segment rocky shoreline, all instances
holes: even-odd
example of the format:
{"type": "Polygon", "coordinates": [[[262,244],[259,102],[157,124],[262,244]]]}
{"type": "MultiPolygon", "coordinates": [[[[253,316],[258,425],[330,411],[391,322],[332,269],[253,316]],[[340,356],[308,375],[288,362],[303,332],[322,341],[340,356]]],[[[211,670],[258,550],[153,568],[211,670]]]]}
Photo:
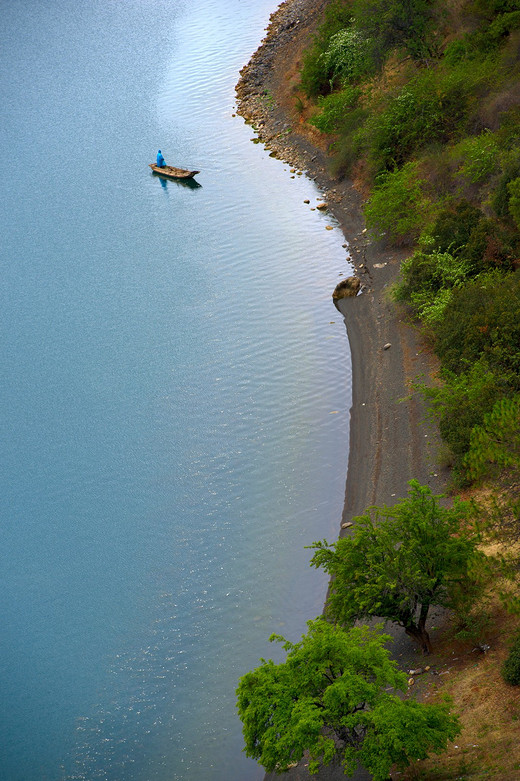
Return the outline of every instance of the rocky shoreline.
{"type": "MultiPolygon", "coordinates": [[[[254,127],[259,139],[271,153],[314,180],[324,195],[328,208],[340,225],[359,281],[360,294],[335,301],[344,318],[351,349],[353,380],[353,400],[350,423],[348,470],[343,513],[338,526],[338,535],[348,533],[352,518],[372,504],[392,504],[406,493],[408,480],[414,478],[440,494],[445,488],[447,473],[438,466],[438,442],[436,430],[427,422],[422,399],[410,391],[410,383],[420,376],[427,381],[437,369],[434,358],[421,342],[418,332],[408,324],[389,299],[388,288],[396,280],[404,252],[383,246],[368,239],[362,212],[362,197],[350,181],[334,179],[329,172],[328,140],[304,122],[298,110],[297,87],[301,58],[322,18],[325,0],[287,0],[272,14],[266,37],[242,72],[237,88],[237,112],[254,127]]],[[[416,651],[402,632],[386,627],[396,640],[392,652],[404,666],[416,666],[416,651]]],[[[281,777],[297,781],[311,778],[303,762],[283,775],[268,774],[265,780],[272,781],[281,777]]],[[[311,777],[331,781],[345,778],[341,767],[328,767],[311,777]]],[[[364,770],[355,776],[358,781],[371,778],[364,770]]]]}

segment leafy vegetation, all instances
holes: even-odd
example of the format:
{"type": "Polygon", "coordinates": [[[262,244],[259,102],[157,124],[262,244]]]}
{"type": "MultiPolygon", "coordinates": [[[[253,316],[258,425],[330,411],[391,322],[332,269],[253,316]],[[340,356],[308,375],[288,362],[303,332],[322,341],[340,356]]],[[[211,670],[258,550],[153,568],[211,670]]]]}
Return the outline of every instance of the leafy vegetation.
{"type": "Polygon", "coordinates": [[[465,467],[469,476],[476,481],[486,475],[496,475],[497,470],[501,470],[505,468],[511,469],[516,476],[520,476],[520,393],[510,398],[501,398],[494,405],[491,411],[484,415],[482,424],[473,427],[470,436],[470,444],[465,459],[465,467]]]}
{"type": "MultiPolygon", "coordinates": [[[[312,101],[311,123],[331,140],[331,168],[337,176],[353,174],[365,194],[365,218],[372,236],[388,244],[411,246],[392,295],[424,329],[440,361],[440,385],[422,389],[438,418],[440,431],[450,451],[454,479],[459,485],[507,478],[508,492],[486,494],[489,518],[515,531],[506,548],[517,551],[520,469],[520,257],[520,0],[462,0],[450,4],[437,0],[332,0],[327,4],[324,21],[303,61],[300,102],[312,101]]],[[[360,762],[382,781],[393,767],[405,768],[411,761],[442,750],[458,734],[459,722],[444,702],[427,708],[409,697],[399,700],[393,692],[405,689],[405,680],[384,648],[387,637],[352,623],[377,617],[397,623],[428,653],[432,647],[427,622],[432,606],[446,608],[454,618],[452,643],[476,642],[480,645],[465,652],[469,687],[459,701],[473,703],[477,652],[488,633],[510,634],[509,619],[502,616],[502,631],[496,627],[499,610],[519,611],[518,578],[496,555],[496,539],[486,556],[470,504],[456,500],[450,505],[414,480],[406,497],[391,507],[370,507],[355,522],[351,533],[332,544],[316,541],[311,564],[332,576],[324,619],[309,622],[309,631],[296,646],[280,637],[288,656],[282,665],[267,661],[241,679],[237,694],[248,755],[259,760],[268,771],[282,771],[310,751],[312,773],[321,765],[341,761],[347,774],[360,762]]],[[[494,685],[520,684],[520,636],[514,640],[507,660],[502,644],[500,663],[486,667],[494,685]]],[[[445,779],[467,778],[468,769],[458,757],[445,779]]],[[[509,779],[520,767],[510,762],[502,776],[488,763],[492,777],[509,779]]],[[[423,777],[415,764],[406,779],[423,777]]]]}
{"type": "Polygon", "coordinates": [[[520,633],[514,638],[509,654],[502,667],[502,675],[507,684],[518,686],[520,683],[520,633]]]}
{"type": "Polygon", "coordinates": [[[520,3],[516,0],[465,0],[453,5],[434,0],[337,0],[327,8],[330,15],[315,41],[312,56],[322,69],[322,75],[309,90],[309,60],[304,63],[301,80],[306,94],[315,100],[316,109],[310,120],[321,131],[334,135],[332,168],[337,175],[353,172],[370,193],[365,205],[366,222],[373,236],[392,244],[413,246],[394,291],[396,300],[407,306],[427,331],[440,360],[444,388],[430,396],[453,459],[455,480],[469,481],[473,428],[480,425],[495,403],[520,391],[519,275],[512,272],[520,265],[520,31],[520,3]],[[464,410],[463,393],[470,408],[464,410]]]}
{"type": "Polygon", "coordinates": [[[371,772],[375,781],[386,781],[392,766],[404,768],[414,760],[425,758],[430,752],[441,753],[460,730],[457,716],[450,713],[449,702],[426,706],[413,700],[403,700],[393,692],[407,688],[407,676],[399,671],[384,645],[391,638],[367,627],[356,627],[346,630],[323,619],[308,622],[309,631],[295,645],[274,634],[270,639],[283,642],[288,658],[281,664],[263,660],[261,666],[242,677],[237,690],[239,714],[242,720],[247,755],[258,760],[268,772],[286,770],[310,751],[310,773],[318,773],[319,767],[340,760],[346,774],[352,775],[359,762],[371,772]]]}
{"type": "Polygon", "coordinates": [[[310,564],[322,568],[333,577],[326,607],[326,615],[343,625],[376,616],[398,623],[421,647],[426,654],[433,650],[426,625],[430,607],[437,606],[455,608],[461,594],[471,595],[473,602],[482,587],[487,558],[477,549],[480,538],[477,528],[470,522],[471,506],[457,500],[452,508],[442,507],[439,496],[434,496],[429,488],[411,480],[407,497],[391,507],[372,507],[362,516],[355,519],[353,534],[329,545],[326,541],[314,543],[315,553],[310,564]]]}

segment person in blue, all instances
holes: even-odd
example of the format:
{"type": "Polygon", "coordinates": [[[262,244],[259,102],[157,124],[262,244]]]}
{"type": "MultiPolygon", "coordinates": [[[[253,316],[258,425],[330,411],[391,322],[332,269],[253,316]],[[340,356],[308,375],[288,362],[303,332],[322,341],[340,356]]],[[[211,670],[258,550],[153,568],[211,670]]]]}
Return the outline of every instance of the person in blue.
{"type": "Polygon", "coordinates": [[[165,161],[161,151],[160,149],[157,154],[157,166],[160,167],[165,167],[165,161]]]}

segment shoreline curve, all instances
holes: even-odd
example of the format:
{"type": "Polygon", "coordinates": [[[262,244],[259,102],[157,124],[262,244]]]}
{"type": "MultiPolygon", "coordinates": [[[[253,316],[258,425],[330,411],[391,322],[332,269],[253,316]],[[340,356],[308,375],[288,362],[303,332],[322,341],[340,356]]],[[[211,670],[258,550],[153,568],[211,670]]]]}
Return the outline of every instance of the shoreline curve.
{"type": "MultiPolygon", "coordinates": [[[[259,139],[273,155],[304,172],[325,193],[328,209],[337,220],[349,245],[356,274],[361,281],[362,291],[358,296],[339,300],[335,305],[343,316],[350,345],[352,365],[352,406],[350,412],[349,452],[344,505],[337,536],[349,533],[342,526],[371,505],[392,504],[406,494],[408,481],[413,478],[430,486],[435,493],[443,493],[449,473],[438,465],[438,432],[433,423],[427,421],[425,405],[417,393],[411,393],[411,383],[419,377],[431,383],[437,369],[436,359],[423,343],[419,334],[389,300],[388,291],[397,278],[401,261],[408,253],[399,249],[385,247],[367,237],[362,210],[362,197],[351,181],[335,179],[328,169],[327,138],[303,122],[296,108],[295,92],[302,53],[320,22],[326,0],[285,0],[271,16],[266,36],[249,62],[241,71],[237,88],[237,113],[254,126],[259,139]]],[[[295,781],[313,778],[334,781],[345,778],[341,767],[328,767],[311,777],[303,763],[283,774],[266,774],[265,781],[285,778],[295,781]]],[[[394,638],[392,654],[408,664],[417,653],[404,632],[393,626],[384,627],[394,638]]],[[[372,778],[361,768],[354,778],[360,781],[372,778]]],[[[336,281],[331,280],[331,295],[336,281]]]]}

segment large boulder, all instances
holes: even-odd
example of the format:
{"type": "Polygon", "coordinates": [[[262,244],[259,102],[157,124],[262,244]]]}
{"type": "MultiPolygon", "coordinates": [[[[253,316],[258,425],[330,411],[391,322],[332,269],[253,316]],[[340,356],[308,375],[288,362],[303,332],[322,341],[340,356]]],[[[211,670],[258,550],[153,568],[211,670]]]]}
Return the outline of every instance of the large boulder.
{"type": "Polygon", "coordinates": [[[361,282],[359,278],[355,276],[351,276],[346,278],[339,283],[334,290],[332,296],[333,300],[337,300],[349,297],[355,297],[358,293],[361,286],[361,282]]]}

